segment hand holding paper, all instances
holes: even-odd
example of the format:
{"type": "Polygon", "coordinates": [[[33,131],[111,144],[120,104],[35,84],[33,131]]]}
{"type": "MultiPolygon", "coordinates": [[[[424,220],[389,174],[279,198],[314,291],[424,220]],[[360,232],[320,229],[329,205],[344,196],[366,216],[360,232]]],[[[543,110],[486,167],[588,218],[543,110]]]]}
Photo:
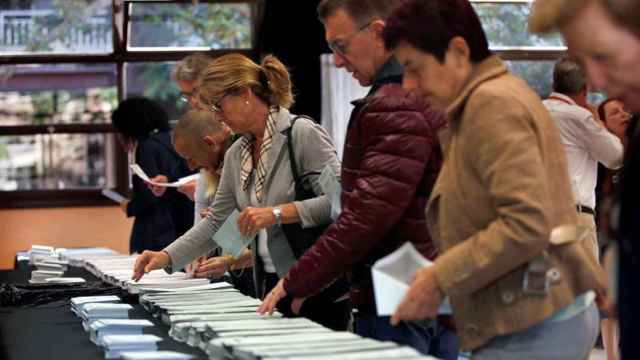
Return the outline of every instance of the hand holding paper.
{"type": "Polygon", "coordinates": [[[433,263],[425,258],[408,242],[392,253],[385,257],[378,260],[372,267],[372,274],[374,285],[374,291],[378,315],[382,316],[394,314],[393,321],[423,319],[429,317],[434,317],[439,314],[450,314],[451,310],[437,284],[432,267],[433,263]]]}
{"type": "Polygon", "coordinates": [[[137,164],[131,164],[130,166],[132,171],[144,181],[150,184],[155,186],[166,187],[179,187],[199,178],[200,174],[198,173],[181,178],[176,181],[171,183],[154,181],[153,179],[149,178],[142,168],[137,164]]]}

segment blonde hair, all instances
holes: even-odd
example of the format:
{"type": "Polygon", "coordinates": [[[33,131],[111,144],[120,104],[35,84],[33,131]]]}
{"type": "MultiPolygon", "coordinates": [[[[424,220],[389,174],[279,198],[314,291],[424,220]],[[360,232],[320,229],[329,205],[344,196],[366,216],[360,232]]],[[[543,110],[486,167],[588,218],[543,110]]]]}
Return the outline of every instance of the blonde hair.
{"type": "Polygon", "coordinates": [[[233,53],[216,58],[203,72],[198,83],[200,102],[211,107],[215,100],[227,92],[239,92],[249,88],[259,98],[269,106],[275,106],[290,108],[294,101],[292,91],[292,86],[289,72],[282,62],[272,55],[265,56],[259,65],[247,57],[241,54],[233,53]]]}
{"type": "Polygon", "coordinates": [[[173,76],[176,81],[181,81],[191,83],[196,82],[203,71],[213,60],[212,56],[202,53],[193,53],[182,59],[177,65],[173,72],[173,76]]]}
{"type": "Polygon", "coordinates": [[[190,110],[181,117],[174,127],[172,132],[173,142],[176,142],[177,139],[188,138],[190,139],[196,136],[202,136],[218,132],[223,130],[227,127],[216,118],[214,113],[203,110],[190,110]]]}
{"type": "MultiPolygon", "coordinates": [[[[172,139],[174,143],[179,139],[187,140],[192,142],[197,137],[213,134],[227,129],[225,125],[216,119],[214,114],[210,112],[201,110],[192,110],[184,114],[177,123],[172,132],[172,139]]],[[[201,169],[201,173],[205,176],[200,179],[206,181],[205,196],[208,198],[214,195],[218,186],[220,175],[215,171],[209,171],[205,169],[201,169]]],[[[230,135],[227,141],[231,142],[230,135]]]]}

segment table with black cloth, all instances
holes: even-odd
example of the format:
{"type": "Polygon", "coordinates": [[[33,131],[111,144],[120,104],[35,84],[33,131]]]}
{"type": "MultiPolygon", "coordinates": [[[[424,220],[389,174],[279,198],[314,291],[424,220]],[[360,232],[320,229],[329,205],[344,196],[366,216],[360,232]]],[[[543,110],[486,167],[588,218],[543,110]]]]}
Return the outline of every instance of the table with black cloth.
{"type": "MultiPolygon", "coordinates": [[[[71,312],[68,299],[47,304],[30,307],[0,307],[0,360],[43,360],[48,359],[81,360],[104,359],[104,350],[90,341],[88,332],[84,332],[81,319],[71,312]]],[[[208,359],[207,355],[199,349],[175,341],[168,336],[168,327],[145,311],[137,302],[133,301],[131,305],[135,308],[130,313],[130,317],[150,320],[156,326],[145,328],[144,333],[156,335],[164,339],[159,344],[159,350],[171,350],[194,355],[198,359],[208,359]]],[[[16,269],[12,270],[0,271],[0,283],[27,284],[32,270],[25,261],[16,262],[16,269]]],[[[88,281],[98,281],[95,277],[82,268],[70,267],[64,276],[71,277],[82,277],[88,281]]]]}

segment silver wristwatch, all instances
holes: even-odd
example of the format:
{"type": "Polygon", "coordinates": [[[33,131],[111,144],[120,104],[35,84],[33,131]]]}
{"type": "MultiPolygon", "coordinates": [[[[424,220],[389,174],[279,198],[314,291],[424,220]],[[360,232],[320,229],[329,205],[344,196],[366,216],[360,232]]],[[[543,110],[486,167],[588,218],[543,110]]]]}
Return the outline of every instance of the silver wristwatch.
{"type": "Polygon", "coordinates": [[[272,212],[276,220],[276,224],[279,225],[283,224],[282,223],[282,211],[280,207],[273,207],[272,210],[272,212]]]}

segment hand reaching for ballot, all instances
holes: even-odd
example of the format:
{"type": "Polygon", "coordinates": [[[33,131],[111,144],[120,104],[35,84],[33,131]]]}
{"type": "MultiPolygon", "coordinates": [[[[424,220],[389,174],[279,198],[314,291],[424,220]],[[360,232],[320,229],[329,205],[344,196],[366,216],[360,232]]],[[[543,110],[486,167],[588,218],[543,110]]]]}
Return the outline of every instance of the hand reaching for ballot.
{"type": "Polygon", "coordinates": [[[194,277],[199,278],[218,278],[222,276],[230,267],[233,260],[232,256],[219,256],[210,258],[200,263],[194,270],[194,277]]]}
{"type": "MultiPolygon", "coordinates": [[[[147,186],[156,197],[160,197],[161,196],[165,193],[166,189],[166,187],[161,186],[157,186],[150,183],[146,183],[147,186]]],[[[166,176],[162,175],[158,175],[149,179],[152,181],[158,183],[166,183],[168,182],[168,178],[166,176]]]]}
{"type": "Polygon", "coordinates": [[[134,265],[134,269],[132,277],[132,280],[139,281],[142,276],[147,273],[153,270],[162,268],[170,265],[171,261],[170,257],[168,253],[164,251],[151,251],[145,250],[142,254],[138,256],[134,265]]]}

